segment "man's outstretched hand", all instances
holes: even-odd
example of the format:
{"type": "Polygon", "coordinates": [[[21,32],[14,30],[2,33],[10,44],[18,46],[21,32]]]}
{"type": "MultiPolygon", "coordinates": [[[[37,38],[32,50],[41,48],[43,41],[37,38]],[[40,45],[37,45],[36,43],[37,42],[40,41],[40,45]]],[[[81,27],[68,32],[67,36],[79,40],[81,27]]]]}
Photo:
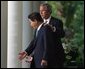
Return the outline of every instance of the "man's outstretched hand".
{"type": "Polygon", "coordinates": [[[21,60],[25,58],[27,54],[24,50],[23,52],[20,52],[19,55],[19,60],[21,60]]]}

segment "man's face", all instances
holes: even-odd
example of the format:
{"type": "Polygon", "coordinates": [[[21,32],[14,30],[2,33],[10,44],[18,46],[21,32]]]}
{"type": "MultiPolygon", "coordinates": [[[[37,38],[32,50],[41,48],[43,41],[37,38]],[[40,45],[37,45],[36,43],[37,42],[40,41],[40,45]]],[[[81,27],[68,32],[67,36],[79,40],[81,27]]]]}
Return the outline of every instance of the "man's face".
{"type": "Polygon", "coordinates": [[[41,14],[42,18],[47,19],[50,17],[50,12],[47,8],[46,6],[40,6],[40,16],[41,14]]]}

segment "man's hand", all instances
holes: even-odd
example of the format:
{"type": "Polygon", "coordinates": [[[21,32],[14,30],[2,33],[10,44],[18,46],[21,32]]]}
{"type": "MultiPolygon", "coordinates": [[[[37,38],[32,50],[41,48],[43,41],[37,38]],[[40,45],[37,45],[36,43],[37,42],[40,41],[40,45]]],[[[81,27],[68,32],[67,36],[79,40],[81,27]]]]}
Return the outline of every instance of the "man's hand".
{"type": "Polygon", "coordinates": [[[42,60],[41,62],[41,66],[42,66],[46,67],[47,65],[47,61],[46,60],[42,60]]]}
{"type": "Polygon", "coordinates": [[[32,62],[33,58],[32,56],[26,56],[26,62],[30,62],[28,63],[32,62]]]}
{"type": "Polygon", "coordinates": [[[24,50],[23,52],[20,52],[19,55],[19,59],[21,60],[25,58],[27,54],[24,50]]]}

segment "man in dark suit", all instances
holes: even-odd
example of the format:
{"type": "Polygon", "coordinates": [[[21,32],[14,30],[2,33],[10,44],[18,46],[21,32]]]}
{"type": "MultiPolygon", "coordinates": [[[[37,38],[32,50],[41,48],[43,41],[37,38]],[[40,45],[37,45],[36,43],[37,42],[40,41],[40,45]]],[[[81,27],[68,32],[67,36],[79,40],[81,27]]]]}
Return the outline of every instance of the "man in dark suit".
{"type": "Polygon", "coordinates": [[[57,60],[57,65],[55,66],[59,67],[63,67],[65,57],[64,50],[62,45],[61,38],[63,38],[65,35],[65,33],[63,29],[63,22],[61,20],[51,16],[52,10],[52,9],[51,5],[50,5],[46,3],[42,4],[40,6],[40,13],[44,21],[44,23],[49,24],[54,28],[54,32],[53,39],[54,37],[53,41],[54,40],[56,44],[56,48],[57,58],[56,56],[57,60]]]}
{"type": "Polygon", "coordinates": [[[58,61],[62,61],[57,59],[58,55],[58,53],[62,54],[60,53],[61,51],[60,50],[61,48],[57,46],[56,48],[56,44],[57,45],[55,42],[57,41],[53,40],[55,38],[51,36],[55,35],[54,34],[53,31],[54,33],[53,29],[54,31],[53,27],[52,27],[49,25],[43,23],[43,19],[41,17],[39,13],[33,13],[28,16],[28,17],[31,23],[31,26],[35,29],[37,29],[36,34],[36,36],[32,41],[28,47],[25,51],[26,52],[22,52],[18,55],[20,55],[19,58],[21,60],[26,57],[27,54],[29,56],[34,50],[34,55],[33,53],[34,57],[35,68],[55,68],[59,66],[56,66],[58,61]],[[56,49],[57,47],[58,49],[59,50],[56,49]]]}

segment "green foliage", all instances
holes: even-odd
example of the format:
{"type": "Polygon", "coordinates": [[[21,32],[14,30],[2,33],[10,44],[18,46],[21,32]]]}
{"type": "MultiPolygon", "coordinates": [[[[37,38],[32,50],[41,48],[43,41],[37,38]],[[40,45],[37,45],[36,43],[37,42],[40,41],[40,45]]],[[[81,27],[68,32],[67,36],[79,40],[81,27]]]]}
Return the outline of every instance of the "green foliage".
{"type": "Polygon", "coordinates": [[[63,45],[65,50],[66,56],[65,67],[70,68],[84,68],[84,1],[48,1],[49,4],[52,5],[52,10],[53,10],[52,14],[54,17],[58,17],[59,18],[63,20],[61,21],[63,21],[66,34],[65,38],[62,39],[63,45]]]}

